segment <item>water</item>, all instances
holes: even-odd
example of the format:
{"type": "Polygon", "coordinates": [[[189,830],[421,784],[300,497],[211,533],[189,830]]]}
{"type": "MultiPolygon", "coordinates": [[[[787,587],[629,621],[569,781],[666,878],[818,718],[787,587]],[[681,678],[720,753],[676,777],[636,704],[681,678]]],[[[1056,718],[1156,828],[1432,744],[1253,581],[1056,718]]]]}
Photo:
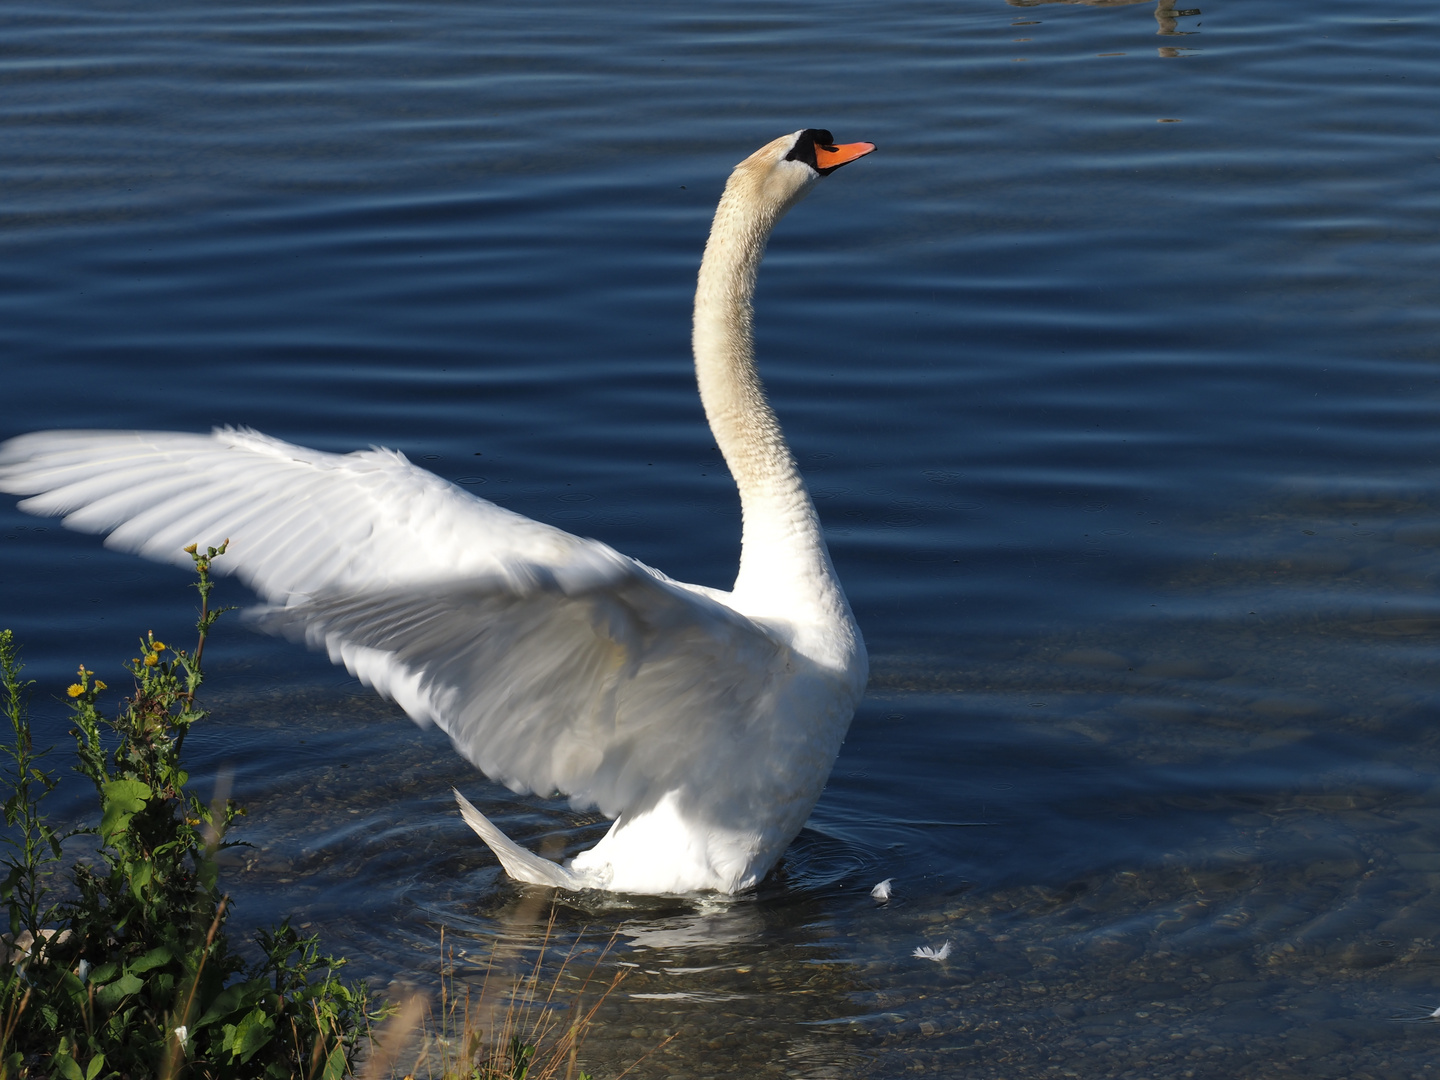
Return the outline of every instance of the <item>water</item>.
{"type": "MultiPolygon", "coordinates": [[[[5,382],[0,437],[54,425],[190,429],[237,422],[325,450],[384,444],[506,506],[609,543],[686,580],[727,587],[739,552],[737,502],[702,421],[688,366],[689,293],[713,205],[730,165],[778,134],[813,124],[881,147],[816,190],[776,233],[757,297],[762,370],[824,516],[833,553],[873,654],[872,684],[824,797],[775,878],[736,902],[558,900],[556,941],[597,949],[619,932],[607,965],[633,965],[586,1048],[592,1070],[608,1076],[673,1034],[634,1076],[1429,1077],[1438,1029],[1390,1021],[1440,1006],[1437,549],[1437,82],[1434,11],[1418,2],[1174,6],[900,2],[548,5],[458,3],[35,4],[8,4],[0,33],[0,344],[5,382]],[[868,889],[889,876],[895,897],[877,905],[868,889]],[[944,963],[910,956],[950,941],[944,963]]],[[[324,662],[233,624],[213,644],[212,730],[192,746],[201,783],[230,763],[253,843],[226,872],[241,921],[292,915],[372,979],[434,985],[441,925],[467,979],[490,952],[532,959],[549,900],[508,884],[451,810],[454,783],[523,843],[581,849],[606,826],[557,802],[514,799],[324,662]]],[[[112,672],[144,628],[176,638],[189,618],[184,579],[17,512],[0,504],[0,612],[23,642],[50,740],[65,741],[59,691],[79,663],[112,672]]],[[[83,813],[85,792],[71,783],[57,796],[65,813],[83,813]]]]}

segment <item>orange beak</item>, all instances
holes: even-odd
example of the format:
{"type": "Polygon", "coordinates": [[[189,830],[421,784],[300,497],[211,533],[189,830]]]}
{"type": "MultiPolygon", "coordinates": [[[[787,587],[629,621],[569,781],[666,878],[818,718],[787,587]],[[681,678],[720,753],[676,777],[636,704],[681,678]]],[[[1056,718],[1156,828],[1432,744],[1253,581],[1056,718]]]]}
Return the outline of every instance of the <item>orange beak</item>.
{"type": "Polygon", "coordinates": [[[823,174],[859,158],[874,151],[877,146],[868,142],[859,142],[834,146],[823,146],[817,142],[815,150],[817,169],[823,174]]]}

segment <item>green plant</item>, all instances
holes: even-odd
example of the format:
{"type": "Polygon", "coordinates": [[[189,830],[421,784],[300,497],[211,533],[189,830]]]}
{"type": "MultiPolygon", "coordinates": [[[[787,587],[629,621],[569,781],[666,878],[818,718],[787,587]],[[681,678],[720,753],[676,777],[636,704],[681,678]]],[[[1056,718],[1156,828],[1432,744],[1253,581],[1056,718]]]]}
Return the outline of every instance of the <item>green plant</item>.
{"type": "Polygon", "coordinates": [[[22,668],[11,630],[0,631],[0,690],[4,694],[3,706],[15,742],[0,745],[0,753],[10,760],[5,772],[11,792],[3,803],[6,832],[2,840],[12,850],[0,863],[6,869],[0,895],[8,907],[10,948],[34,948],[55,921],[58,905],[48,902],[49,880],[62,856],[62,843],[70,834],[60,834],[46,823],[39,809],[40,802],[56,787],[56,778],[37,765],[46,752],[34,752],[28,722],[28,700],[33,681],[20,679],[22,668]]]}
{"type": "Polygon", "coordinates": [[[11,790],[3,805],[7,831],[3,838],[10,851],[2,861],[6,871],[0,894],[8,910],[9,933],[4,937],[4,979],[0,999],[4,1007],[0,1025],[0,1078],[15,1070],[24,1054],[7,1054],[32,992],[23,975],[28,963],[42,960],[56,933],[59,906],[49,900],[49,882],[62,855],[61,845],[68,834],[61,834],[48,825],[40,811],[40,803],[56,787],[56,777],[37,766],[45,752],[34,752],[28,720],[28,699],[33,682],[21,679],[22,665],[10,630],[0,631],[0,688],[4,695],[3,705],[15,742],[0,745],[0,753],[10,760],[6,775],[11,790]]]}
{"type": "Polygon", "coordinates": [[[257,936],[263,959],[247,969],[225,934],[230,905],[218,890],[216,854],[240,810],[224,796],[208,807],[193,791],[180,757],[186,733],[207,716],[196,704],[205,641],[224,609],[210,609],[211,565],[227,545],[201,553],[191,545],[201,602],[195,651],[172,649],[149,632],[128,667],[135,687],[112,721],[98,707],[106,684],[83,666],[70,688],[78,771],[93,783],[99,800],[100,820],[89,832],[99,840],[93,860],[73,865],[74,898],[61,905],[50,901],[50,882],[65,838],[46,823],[39,805],[56,781],[36,764],[18,658],[8,631],[0,636],[0,670],[15,743],[1,746],[15,781],[5,805],[10,847],[3,896],[9,911],[11,959],[0,994],[0,1080],[44,1073],[72,1080],[98,1080],[111,1076],[335,1078],[350,1072],[362,1031],[371,1017],[364,985],[347,985],[334,974],[345,962],[319,954],[317,938],[300,936],[286,924],[257,936]]]}

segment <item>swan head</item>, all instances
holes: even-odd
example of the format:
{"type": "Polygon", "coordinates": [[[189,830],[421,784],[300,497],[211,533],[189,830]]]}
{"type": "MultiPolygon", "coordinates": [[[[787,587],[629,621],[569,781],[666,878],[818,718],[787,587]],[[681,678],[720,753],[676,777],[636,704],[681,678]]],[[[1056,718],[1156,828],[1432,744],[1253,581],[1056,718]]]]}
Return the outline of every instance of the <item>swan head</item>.
{"type": "Polygon", "coordinates": [[[764,146],[736,166],[727,187],[727,195],[732,188],[753,205],[770,210],[776,220],[799,201],[821,177],[875,150],[875,144],[864,142],[836,145],[829,130],[822,129],[804,129],[781,137],[764,146]]]}
{"type": "Polygon", "coordinates": [[[804,129],[775,141],[789,146],[783,160],[800,162],[809,166],[819,176],[826,176],[845,164],[874,151],[877,147],[872,143],[864,142],[836,145],[830,131],[823,129],[804,129]]]}

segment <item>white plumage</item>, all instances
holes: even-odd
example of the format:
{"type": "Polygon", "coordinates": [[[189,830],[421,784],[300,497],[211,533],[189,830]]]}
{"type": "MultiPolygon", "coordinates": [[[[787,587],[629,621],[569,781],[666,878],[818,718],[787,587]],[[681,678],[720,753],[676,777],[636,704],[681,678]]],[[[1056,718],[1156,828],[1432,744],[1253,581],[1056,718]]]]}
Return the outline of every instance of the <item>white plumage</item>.
{"type": "Polygon", "coordinates": [[[928,946],[918,946],[913,951],[912,956],[937,962],[943,962],[951,955],[951,944],[948,940],[938,949],[928,946]]]}
{"type": "Polygon", "coordinates": [[[263,626],[319,647],[422,724],[437,723],[478,768],[518,792],[562,793],[617,820],[601,842],[562,868],[516,846],[457,792],[462,814],[515,878],[541,884],[647,893],[744,890],[761,880],[798,832],[820,793],[866,682],[864,646],[830,564],[816,514],[755,373],[750,330],[754,277],[771,227],[821,175],[874,149],[868,144],[833,147],[828,132],[811,130],[779,138],[737,166],[718,209],[696,290],[696,374],[713,432],[740,489],[744,519],[740,574],[731,593],[680,583],[608,547],[499,508],[381,448],[339,456],[296,447],[252,431],[225,427],[209,434],[56,430],[25,435],[0,445],[0,490],[25,495],[23,510],[63,517],[71,528],[107,534],[107,546],[186,566],[185,545],[232,543],[216,570],[233,572],[268,603],[257,615],[263,626]]]}

